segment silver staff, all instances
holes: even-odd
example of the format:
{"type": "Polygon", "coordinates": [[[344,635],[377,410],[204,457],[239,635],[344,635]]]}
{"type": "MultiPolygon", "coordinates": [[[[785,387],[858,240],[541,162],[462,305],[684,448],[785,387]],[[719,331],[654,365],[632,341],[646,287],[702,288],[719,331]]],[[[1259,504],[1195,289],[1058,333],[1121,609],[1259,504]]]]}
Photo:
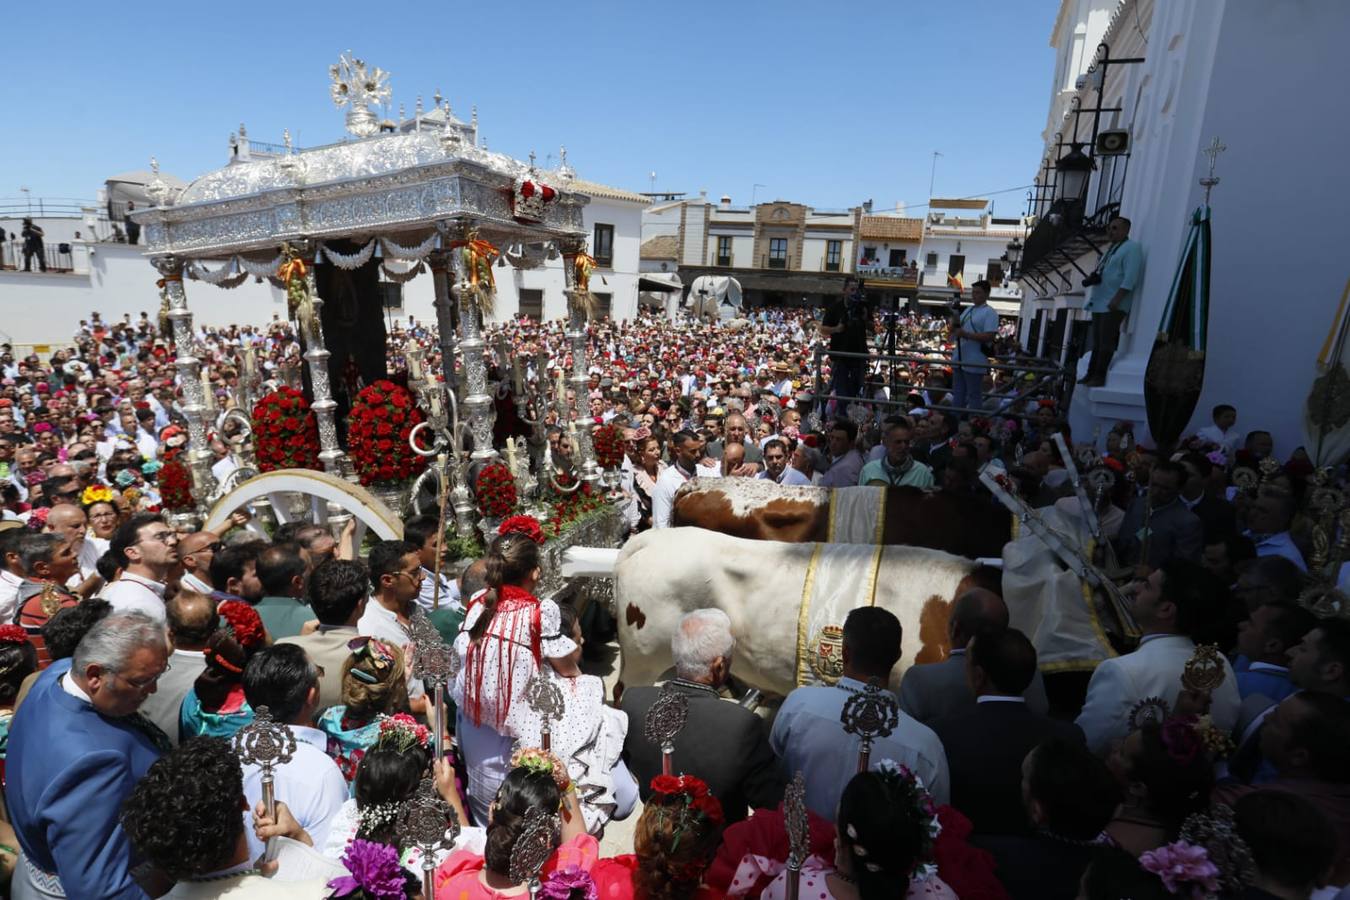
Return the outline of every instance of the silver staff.
{"type": "Polygon", "coordinates": [[[262,800],[268,817],[276,824],[276,802],[274,784],[274,768],[291,762],[297,745],[295,735],[288,725],[273,720],[269,707],[261,705],[255,709],[253,721],[235,734],[233,742],[234,750],[242,765],[258,765],[261,770],[262,800]]]}
{"type": "Polygon", "coordinates": [[[1085,524],[1093,540],[1097,545],[1101,544],[1101,528],[1095,505],[1089,498],[1080,477],[1076,463],[1061,432],[1055,432],[1053,439],[1059,451],[1070,481],[1082,510],[1085,524]]]}
{"type": "Polygon", "coordinates": [[[798,770],[786,789],[784,799],[785,825],[789,842],[789,852],[787,860],[788,879],[786,896],[787,900],[798,900],[799,896],[801,869],[809,853],[809,820],[805,795],[804,775],[798,770]]]}
{"type": "Polygon", "coordinates": [[[413,647],[413,675],[422,680],[432,704],[432,718],[434,758],[440,761],[444,756],[444,738],[447,718],[445,696],[449,680],[453,677],[454,657],[452,648],[446,645],[439,633],[424,614],[416,615],[409,621],[413,647]]]}

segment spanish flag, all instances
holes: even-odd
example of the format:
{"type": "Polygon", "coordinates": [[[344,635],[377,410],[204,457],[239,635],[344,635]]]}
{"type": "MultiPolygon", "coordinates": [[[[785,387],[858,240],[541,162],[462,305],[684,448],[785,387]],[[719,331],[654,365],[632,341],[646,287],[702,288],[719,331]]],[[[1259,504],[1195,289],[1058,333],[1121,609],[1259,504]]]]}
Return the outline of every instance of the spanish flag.
{"type": "Polygon", "coordinates": [[[959,291],[964,291],[964,283],[960,273],[952,273],[947,276],[947,282],[948,286],[954,287],[959,291]]]}

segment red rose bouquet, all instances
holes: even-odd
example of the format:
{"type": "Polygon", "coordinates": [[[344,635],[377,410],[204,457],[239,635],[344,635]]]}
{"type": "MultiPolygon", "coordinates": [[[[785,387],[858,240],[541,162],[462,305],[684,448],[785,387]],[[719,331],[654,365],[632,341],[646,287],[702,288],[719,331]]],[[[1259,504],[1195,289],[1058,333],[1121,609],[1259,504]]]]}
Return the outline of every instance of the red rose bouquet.
{"type": "Polygon", "coordinates": [[[192,484],[189,470],[181,461],[174,459],[165,463],[158,474],[158,484],[163,508],[172,511],[186,511],[194,508],[194,502],[191,491],[192,484]]]}
{"type": "MultiPolygon", "coordinates": [[[[707,784],[699,778],[689,775],[678,776],[658,775],[652,781],[650,785],[654,800],[663,805],[679,807],[682,805],[687,815],[699,815],[708,820],[715,828],[721,826],[725,820],[721,804],[709,791],[707,784]]],[[[677,825],[677,830],[683,830],[689,823],[682,821],[677,825]]]]}
{"type": "Polygon", "coordinates": [[[425,469],[428,460],[413,452],[407,440],[412,428],[424,420],[408,390],[388,380],[379,380],[363,389],[357,394],[348,419],[349,448],[354,467],[362,485],[391,481],[404,481],[415,476],[425,469]]]}
{"type": "Polygon", "coordinates": [[[486,466],[479,472],[475,482],[475,494],[479,511],[483,515],[490,518],[503,518],[510,515],[516,506],[518,495],[514,479],[506,465],[497,461],[486,466]]]}
{"type": "Polygon", "coordinates": [[[302,391],[291,387],[283,386],[261,398],[252,411],[253,434],[260,472],[264,473],[279,469],[294,468],[320,470],[322,466],[318,457],[320,446],[316,419],[302,391]]]}
{"type": "Polygon", "coordinates": [[[579,489],[569,494],[564,494],[552,507],[553,513],[545,529],[546,537],[558,537],[572,523],[585,514],[601,507],[607,503],[603,495],[594,493],[589,485],[582,485],[579,489]]]}
{"type": "Polygon", "coordinates": [[[597,462],[601,468],[608,469],[622,465],[625,451],[625,445],[621,430],[611,423],[595,428],[592,433],[592,441],[597,462]]]}
{"type": "Polygon", "coordinates": [[[538,520],[531,516],[525,515],[514,515],[504,520],[498,528],[498,534],[503,536],[509,533],[517,532],[525,535],[538,544],[543,544],[546,540],[544,532],[538,520]]]}

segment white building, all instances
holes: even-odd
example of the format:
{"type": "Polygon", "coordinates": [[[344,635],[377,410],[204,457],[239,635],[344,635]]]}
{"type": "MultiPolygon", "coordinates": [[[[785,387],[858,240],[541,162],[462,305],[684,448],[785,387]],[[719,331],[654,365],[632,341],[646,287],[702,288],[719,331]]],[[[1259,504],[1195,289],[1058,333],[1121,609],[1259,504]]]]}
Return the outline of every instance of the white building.
{"type": "MultiPolygon", "coordinates": [[[[1133,421],[1140,436],[1146,430],[1142,379],[1193,210],[1201,204],[1208,161],[1202,150],[1218,137],[1227,148],[1216,161],[1220,183],[1213,191],[1211,301],[1204,387],[1187,433],[1208,424],[1211,406],[1225,401],[1239,407],[1239,429],[1269,429],[1283,458],[1303,442],[1302,419],[1319,352],[1336,320],[1347,277],[1344,252],[1350,229],[1331,209],[1314,215],[1309,207],[1350,194],[1350,169],[1340,163],[1350,134],[1350,120],[1343,116],[1345,84],[1350,83],[1350,3],[1316,2],[1296,6],[1240,0],[1063,0],[1051,41],[1059,52],[1051,98],[1046,157],[1053,163],[1075,131],[1071,98],[1078,97],[1077,136],[1098,165],[1087,188],[1086,219],[1118,210],[1133,221],[1131,236],[1145,247],[1144,276],[1105,387],[1076,390],[1069,418],[1077,436],[1121,419],[1133,421]],[[1128,153],[1105,157],[1091,143],[1095,107],[1103,107],[1096,130],[1127,132],[1128,153]]],[[[1052,271],[1024,284],[1023,337],[1034,342],[1046,330],[1052,339],[1082,302],[1081,273],[1059,259],[1052,271]]],[[[1098,252],[1047,226],[1053,187],[1031,211],[1042,216],[1028,238],[1025,263],[1048,255],[1035,247],[1038,232],[1052,250],[1066,249],[1081,269],[1091,272],[1098,252]]],[[[1104,249],[1098,231],[1087,234],[1104,249]]]]}

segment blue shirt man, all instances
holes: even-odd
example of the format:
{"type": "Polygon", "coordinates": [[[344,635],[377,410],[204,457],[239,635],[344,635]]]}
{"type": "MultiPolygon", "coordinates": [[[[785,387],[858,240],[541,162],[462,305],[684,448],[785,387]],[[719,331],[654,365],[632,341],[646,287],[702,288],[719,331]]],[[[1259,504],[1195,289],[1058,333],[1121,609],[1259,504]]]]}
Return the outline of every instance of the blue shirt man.
{"type": "Polygon", "coordinates": [[[1105,383],[1108,368],[1118,346],[1121,328],[1131,307],[1133,295],[1142,278],[1142,250],[1139,244],[1128,239],[1130,221],[1123,217],[1117,217],[1108,224],[1107,234],[1111,244],[1099,261],[1094,274],[1100,279],[1092,288],[1085,310],[1092,314],[1091,348],[1092,352],[1089,371],[1080,383],[1090,386],[1099,386],[1105,383]]]}

